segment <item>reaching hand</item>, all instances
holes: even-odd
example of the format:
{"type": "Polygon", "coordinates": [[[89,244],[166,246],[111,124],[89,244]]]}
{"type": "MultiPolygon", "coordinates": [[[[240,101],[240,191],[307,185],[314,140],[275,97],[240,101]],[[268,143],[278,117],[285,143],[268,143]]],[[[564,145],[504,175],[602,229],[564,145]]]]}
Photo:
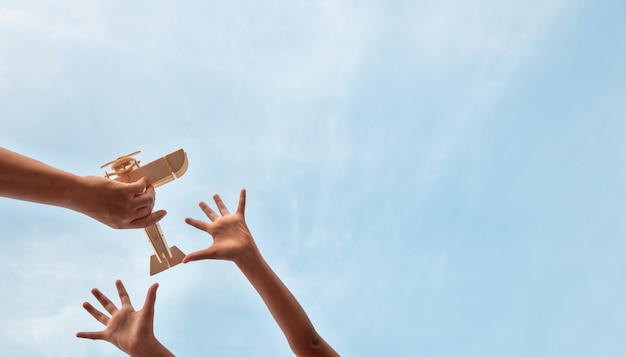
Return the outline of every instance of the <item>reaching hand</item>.
{"type": "Polygon", "coordinates": [[[189,224],[210,234],[213,238],[213,244],[205,249],[188,254],[183,260],[184,263],[197,260],[206,259],[215,259],[230,260],[235,262],[242,257],[250,253],[258,252],[256,245],[248,228],[245,221],[245,213],[246,193],[245,189],[242,189],[240,195],[237,211],[233,214],[230,213],[218,195],[213,196],[214,200],[219,211],[219,214],[214,211],[204,202],[200,202],[199,206],[212,223],[190,218],[184,220],[189,224]]]}
{"type": "Polygon", "coordinates": [[[144,305],[138,312],[134,310],[127,292],[122,282],[117,280],[116,285],[122,305],[119,310],[102,292],[94,288],[92,293],[110,315],[110,317],[93,307],[88,301],[82,305],[94,318],[106,326],[105,330],[94,332],[77,332],[76,337],[83,338],[108,341],[124,352],[134,357],[145,356],[174,356],[157,341],[153,331],[154,308],[158,284],[154,284],[148,289],[144,305]]]}
{"type": "Polygon", "coordinates": [[[123,183],[102,177],[88,176],[83,178],[89,197],[77,203],[79,211],[101,222],[114,228],[143,228],[156,223],[167,214],[164,210],[152,212],[155,200],[155,191],[153,185],[149,185],[146,177],[132,183],[123,183]]]}
{"type": "Polygon", "coordinates": [[[246,189],[241,191],[237,210],[234,214],[230,213],[218,195],[213,195],[219,214],[203,202],[200,202],[200,207],[204,212],[211,222],[187,218],[186,222],[191,225],[210,234],[213,238],[213,244],[205,249],[188,254],[183,260],[184,264],[190,261],[205,259],[221,259],[233,261],[239,268],[259,294],[277,323],[285,335],[292,350],[298,356],[315,356],[334,357],[339,356],[332,348],[316,331],[304,310],[296,299],[263,258],[260,253],[245,222],[246,189]]]}

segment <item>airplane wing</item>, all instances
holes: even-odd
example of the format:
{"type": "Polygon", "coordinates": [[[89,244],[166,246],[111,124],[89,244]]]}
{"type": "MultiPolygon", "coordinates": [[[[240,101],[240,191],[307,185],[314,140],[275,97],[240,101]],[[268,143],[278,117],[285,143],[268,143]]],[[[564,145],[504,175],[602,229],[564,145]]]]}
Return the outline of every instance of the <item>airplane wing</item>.
{"type": "Polygon", "coordinates": [[[124,182],[134,182],[145,176],[155,188],[182,176],[186,172],[188,165],[187,155],[183,149],[180,149],[176,151],[131,171],[119,175],[116,180],[124,182]]]}

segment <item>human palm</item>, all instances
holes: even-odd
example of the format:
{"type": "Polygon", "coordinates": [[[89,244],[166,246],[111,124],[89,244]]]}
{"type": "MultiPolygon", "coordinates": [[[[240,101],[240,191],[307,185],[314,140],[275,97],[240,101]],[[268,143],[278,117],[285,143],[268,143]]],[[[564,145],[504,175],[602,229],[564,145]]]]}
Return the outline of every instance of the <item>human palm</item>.
{"type": "Polygon", "coordinates": [[[142,355],[141,350],[147,340],[154,339],[153,330],[154,306],[158,284],[154,284],[149,288],[144,305],[141,309],[137,311],[133,308],[128,295],[122,282],[118,280],[116,285],[122,306],[118,309],[116,305],[112,303],[109,298],[97,289],[93,289],[92,293],[110,315],[110,317],[92,306],[89,302],[85,302],[83,306],[96,320],[106,326],[105,330],[90,332],[78,332],[76,337],[108,341],[123,351],[132,356],[137,356],[142,355]]]}
{"type": "Polygon", "coordinates": [[[189,218],[185,219],[187,223],[210,234],[213,238],[213,244],[205,249],[188,254],[184,259],[183,262],[205,259],[219,259],[236,261],[248,252],[253,252],[257,249],[251,234],[247,226],[245,219],[245,213],[246,191],[241,190],[237,211],[232,215],[224,204],[219,195],[215,195],[214,198],[219,214],[212,209],[204,202],[200,202],[199,206],[210,220],[210,222],[189,218]]]}

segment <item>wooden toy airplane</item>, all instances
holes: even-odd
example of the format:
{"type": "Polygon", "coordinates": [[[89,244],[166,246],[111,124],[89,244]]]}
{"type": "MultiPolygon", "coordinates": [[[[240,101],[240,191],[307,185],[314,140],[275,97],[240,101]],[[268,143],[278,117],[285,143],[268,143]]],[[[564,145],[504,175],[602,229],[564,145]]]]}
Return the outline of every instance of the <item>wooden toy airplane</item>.
{"type": "MultiPolygon", "coordinates": [[[[141,152],[139,151],[120,157],[115,160],[101,166],[100,168],[111,167],[112,173],[105,172],[105,177],[127,183],[136,181],[147,176],[149,184],[152,184],[155,188],[182,176],[186,172],[188,165],[187,156],[182,148],[176,151],[140,167],[139,162],[133,157],[141,152]]],[[[154,275],[180,263],[185,255],[182,251],[175,246],[169,247],[161,230],[160,225],[157,223],[144,229],[155,252],[150,258],[150,275],[154,275]]]]}

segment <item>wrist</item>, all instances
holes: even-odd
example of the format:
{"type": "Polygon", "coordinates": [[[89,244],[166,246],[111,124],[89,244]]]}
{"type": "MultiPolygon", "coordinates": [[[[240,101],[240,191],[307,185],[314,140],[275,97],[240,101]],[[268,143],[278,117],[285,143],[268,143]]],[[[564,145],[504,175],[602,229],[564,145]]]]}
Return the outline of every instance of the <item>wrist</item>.
{"type": "Polygon", "coordinates": [[[66,201],[65,206],[73,210],[83,213],[88,214],[87,204],[93,202],[95,198],[93,194],[93,186],[89,184],[89,180],[87,176],[76,176],[74,175],[67,178],[69,183],[64,195],[66,201]]]}
{"type": "Polygon", "coordinates": [[[129,356],[134,357],[174,357],[174,354],[172,353],[162,344],[154,336],[146,341],[142,341],[137,347],[130,351],[128,351],[129,356]]]}
{"type": "Polygon", "coordinates": [[[82,177],[67,172],[63,172],[53,180],[50,187],[50,197],[56,195],[56,198],[52,199],[57,202],[55,205],[71,209],[76,211],[80,211],[81,205],[89,201],[88,192],[85,181],[82,177]]]}
{"type": "Polygon", "coordinates": [[[250,243],[233,261],[241,270],[247,270],[256,266],[264,260],[258,248],[252,240],[250,243]]]}

